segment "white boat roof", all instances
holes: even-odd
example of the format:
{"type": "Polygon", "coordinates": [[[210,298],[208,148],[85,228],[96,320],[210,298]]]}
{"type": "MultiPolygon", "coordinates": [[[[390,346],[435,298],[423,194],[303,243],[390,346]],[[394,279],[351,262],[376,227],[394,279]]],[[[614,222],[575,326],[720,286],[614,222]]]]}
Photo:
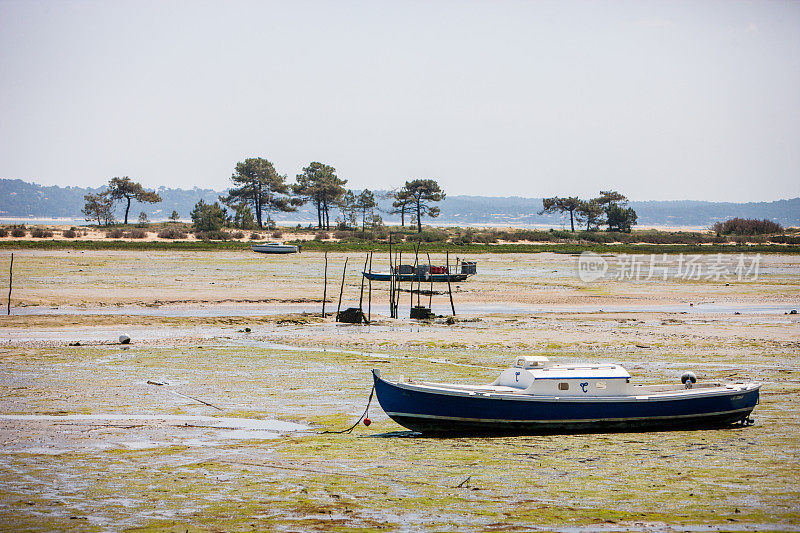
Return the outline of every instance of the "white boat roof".
{"type": "Polygon", "coordinates": [[[585,378],[596,379],[627,379],[631,377],[628,371],[621,366],[613,364],[578,364],[574,365],[555,365],[544,368],[536,368],[528,370],[535,379],[581,379],[585,378]]]}

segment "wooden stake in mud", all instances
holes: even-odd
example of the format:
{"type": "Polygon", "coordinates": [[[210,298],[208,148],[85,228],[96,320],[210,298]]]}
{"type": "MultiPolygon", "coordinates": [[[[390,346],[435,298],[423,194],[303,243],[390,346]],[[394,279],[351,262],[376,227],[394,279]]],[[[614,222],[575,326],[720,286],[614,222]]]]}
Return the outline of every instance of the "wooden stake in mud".
{"type": "MultiPolygon", "coordinates": [[[[415,267],[415,278],[417,278],[417,306],[420,306],[421,277],[417,276],[417,270],[415,267]]],[[[418,269],[419,265],[419,259],[418,257],[419,253],[419,249],[421,246],[421,241],[417,246],[415,250],[415,264],[418,269]]]]}
{"type": "Polygon", "coordinates": [[[447,251],[447,257],[446,261],[447,275],[448,288],[451,306],[453,316],[455,316],[455,311],[452,294],[452,289],[450,280],[449,261],[449,251],[447,251]]]}
{"type": "Polygon", "coordinates": [[[11,297],[12,292],[13,270],[13,260],[14,256],[11,252],[11,257],[9,277],[9,291],[8,295],[7,314],[10,315],[11,297]]]}
{"type": "Polygon", "coordinates": [[[433,284],[433,277],[431,269],[431,262],[429,253],[425,252],[427,256],[429,269],[430,287],[429,300],[429,304],[428,308],[431,309],[432,307],[432,301],[433,289],[434,285],[433,284]]]}
{"type": "Polygon", "coordinates": [[[392,242],[392,236],[393,235],[389,234],[389,261],[390,283],[389,290],[389,302],[390,318],[394,318],[394,273],[393,269],[392,242]]]}
{"type": "Polygon", "coordinates": [[[417,246],[414,247],[415,253],[415,261],[414,266],[411,277],[410,286],[410,309],[413,309],[414,305],[413,297],[414,289],[414,278],[416,277],[417,267],[417,246]]]}
{"type": "Polygon", "coordinates": [[[362,305],[363,301],[364,283],[365,276],[364,275],[367,269],[367,263],[369,259],[369,254],[367,254],[365,258],[365,262],[364,266],[362,270],[361,284],[360,293],[359,306],[359,310],[363,309],[362,305]]]}
{"type": "Polygon", "coordinates": [[[324,319],[325,315],[326,296],[327,288],[327,273],[328,265],[327,254],[327,250],[325,253],[324,282],[324,286],[322,306],[322,316],[324,319]]]}
{"type": "Polygon", "coordinates": [[[372,262],[372,258],[373,252],[370,252],[369,257],[369,271],[370,277],[368,281],[368,287],[369,285],[368,294],[368,314],[367,321],[370,322],[371,320],[371,286],[372,262]]]}
{"type": "Polygon", "coordinates": [[[337,319],[340,312],[342,297],[345,277],[346,269],[348,258],[346,258],[344,266],[341,285],[340,292],[339,300],[337,310],[337,319]]]}
{"type": "Polygon", "coordinates": [[[400,265],[402,265],[402,250],[399,253],[398,261],[397,259],[395,274],[396,272],[395,291],[395,318],[399,318],[400,289],[401,289],[400,283],[399,272],[400,265]]]}

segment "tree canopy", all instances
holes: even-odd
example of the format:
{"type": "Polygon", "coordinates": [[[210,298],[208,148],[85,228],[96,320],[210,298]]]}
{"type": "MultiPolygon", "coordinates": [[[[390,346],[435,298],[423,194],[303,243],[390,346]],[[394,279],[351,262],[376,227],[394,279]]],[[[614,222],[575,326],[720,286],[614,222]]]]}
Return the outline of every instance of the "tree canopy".
{"type": "Polygon", "coordinates": [[[220,206],[218,202],[211,204],[207,204],[202,198],[195,206],[191,214],[191,218],[195,226],[195,230],[202,232],[212,231],[216,231],[220,230],[227,220],[227,214],[225,209],[220,206]]]}
{"type": "Polygon", "coordinates": [[[628,199],[626,196],[616,191],[600,191],[600,196],[593,200],[604,208],[609,231],[631,232],[632,228],[637,222],[638,216],[633,208],[627,207],[628,199]]]}
{"type": "Polygon", "coordinates": [[[219,198],[225,204],[235,209],[241,204],[250,205],[255,216],[259,228],[263,228],[263,213],[266,212],[268,222],[272,211],[292,212],[297,210],[297,206],[303,202],[298,199],[292,197],[289,185],[285,184],[286,177],[278,174],[270,161],[262,158],[249,158],[236,164],[235,173],[230,177],[236,187],[229,190],[228,195],[219,198]]]}
{"type": "Polygon", "coordinates": [[[444,200],[446,195],[435,180],[429,179],[417,179],[405,182],[404,189],[415,209],[417,228],[419,233],[421,233],[421,220],[423,216],[428,216],[432,218],[439,216],[440,212],[439,207],[430,205],[431,202],[438,202],[444,200]]]}
{"type": "Polygon", "coordinates": [[[637,223],[637,215],[633,208],[626,207],[628,201],[627,197],[616,191],[601,191],[598,197],[585,201],[577,197],[555,197],[543,199],[543,208],[538,214],[551,213],[570,213],[571,232],[575,232],[575,222],[586,221],[586,230],[597,229],[600,224],[607,223],[609,231],[615,231],[630,232],[633,225],[637,223]]]}
{"type": "Polygon", "coordinates": [[[337,220],[337,225],[343,229],[354,227],[357,228],[358,201],[352,190],[348,189],[345,192],[337,202],[337,204],[342,216],[342,221],[337,220]]]}
{"type": "Polygon", "coordinates": [[[636,224],[638,217],[634,209],[630,207],[626,208],[615,203],[611,203],[606,210],[607,223],[609,227],[609,231],[631,232],[632,226],[636,224]]]}
{"type": "Polygon", "coordinates": [[[543,208],[538,214],[562,212],[560,213],[568,212],[570,216],[571,231],[575,232],[575,225],[576,211],[581,207],[582,201],[577,197],[552,197],[552,198],[543,198],[543,208]]]}
{"type": "MultiPolygon", "coordinates": [[[[364,232],[367,218],[367,213],[373,214],[372,213],[377,204],[374,194],[368,189],[364,189],[356,199],[356,208],[360,211],[362,220],[362,230],[364,232]]],[[[370,217],[371,222],[372,217],[370,217]]]]}
{"type": "Polygon", "coordinates": [[[600,191],[600,196],[594,199],[598,203],[606,207],[612,204],[617,204],[621,206],[627,205],[628,198],[622,194],[616,191],[610,190],[612,191],[600,191]]]}
{"type": "Polygon", "coordinates": [[[337,177],[335,168],[329,165],[318,162],[313,162],[304,168],[302,174],[296,175],[296,183],[292,187],[293,193],[304,201],[312,201],[317,209],[319,228],[330,229],[329,213],[331,208],[337,206],[345,193],[345,185],[347,181],[337,177]]]}
{"type": "Polygon", "coordinates": [[[91,193],[84,196],[85,204],[81,211],[84,215],[86,221],[92,221],[97,220],[98,226],[103,224],[108,225],[112,223],[114,219],[113,212],[113,199],[106,193],[95,194],[91,193]]]}
{"type": "Polygon", "coordinates": [[[132,199],[138,202],[155,203],[161,202],[161,198],[156,192],[145,190],[140,183],[132,181],[127,175],[121,178],[117,177],[112,178],[109,182],[107,193],[113,201],[125,199],[127,203],[125,209],[124,224],[128,225],[128,217],[132,199]]]}
{"type": "Polygon", "coordinates": [[[576,211],[578,218],[584,220],[586,223],[586,230],[588,231],[597,230],[603,222],[603,217],[605,210],[602,205],[595,198],[588,201],[582,201],[576,211]]]}
{"type": "Polygon", "coordinates": [[[401,214],[401,227],[405,227],[405,214],[411,207],[413,203],[413,199],[410,195],[409,191],[403,187],[390,191],[384,195],[385,197],[393,200],[391,210],[389,210],[389,214],[401,214]]]}

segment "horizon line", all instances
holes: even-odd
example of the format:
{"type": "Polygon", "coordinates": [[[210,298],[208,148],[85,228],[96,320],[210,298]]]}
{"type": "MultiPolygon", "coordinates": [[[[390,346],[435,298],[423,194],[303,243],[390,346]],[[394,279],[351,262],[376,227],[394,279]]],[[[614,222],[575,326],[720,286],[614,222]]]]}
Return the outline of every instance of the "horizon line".
{"type": "MultiPolygon", "coordinates": [[[[761,200],[741,201],[719,200],[691,199],[687,198],[681,199],[652,199],[642,200],[629,198],[628,201],[640,203],[649,202],[697,202],[731,204],[747,204],[770,203],[795,200],[800,199],[800,196],[785,198],[778,198],[771,200],[761,200]]],[[[525,200],[540,200],[549,196],[490,195],[462,194],[452,194],[448,193],[448,197],[495,198],[517,198],[525,200]]],[[[0,180],[16,181],[20,181],[24,183],[41,187],[54,187],[64,189],[68,188],[89,189],[99,189],[108,185],[102,185],[97,187],[76,185],[46,185],[32,181],[27,181],[21,178],[12,178],[2,177],[0,180]]],[[[172,187],[162,185],[157,188],[152,189],[156,191],[162,189],[186,191],[211,191],[215,193],[223,193],[230,188],[220,190],[209,188],[194,187],[190,188],[172,187]]],[[[386,192],[392,189],[369,189],[374,192],[386,192]]],[[[355,188],[352,191],[361,191],[365,189],[355,188]]]]}

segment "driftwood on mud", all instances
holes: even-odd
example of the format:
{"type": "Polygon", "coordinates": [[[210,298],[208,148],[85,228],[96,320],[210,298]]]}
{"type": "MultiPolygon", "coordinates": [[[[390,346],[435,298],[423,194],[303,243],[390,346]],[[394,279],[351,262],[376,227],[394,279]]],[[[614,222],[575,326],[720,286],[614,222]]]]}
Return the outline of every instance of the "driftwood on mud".
{"type": "Polygon", "coordinates": [[[190,396],[175,391],[171,391],[176,395],[196,401],[200,403],[211,407],[218,410],[223,411],[223,409],[210,403],[194,397],[190,396]]]}

